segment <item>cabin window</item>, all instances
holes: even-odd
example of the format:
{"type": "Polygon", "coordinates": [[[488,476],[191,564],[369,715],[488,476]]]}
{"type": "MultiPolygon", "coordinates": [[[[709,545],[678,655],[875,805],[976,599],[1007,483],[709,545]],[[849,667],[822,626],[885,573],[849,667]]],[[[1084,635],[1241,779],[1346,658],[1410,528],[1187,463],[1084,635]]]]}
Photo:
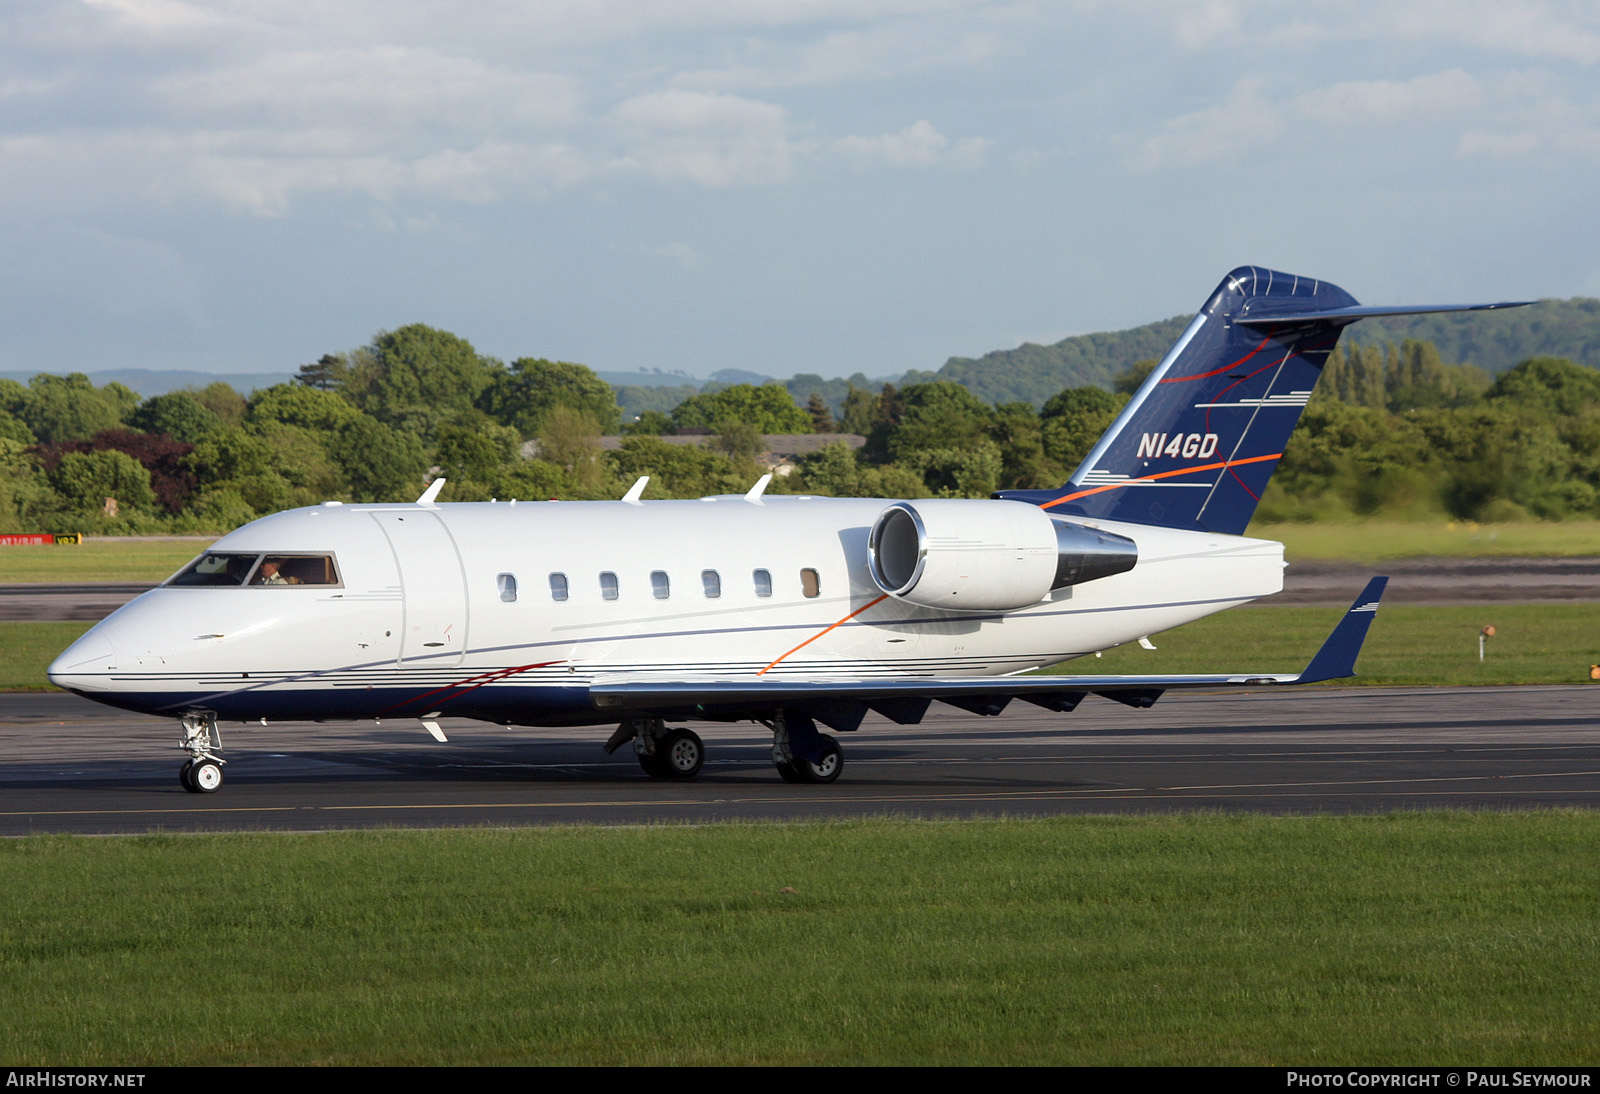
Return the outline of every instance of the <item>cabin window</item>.
{"type": "Polygon", "coordinates": [[[772,584],[770,572],[765,569],[755,569],[753,573],[753,582],[756,595],[763,598],[772,597],[772,584]]]}
{"type": "Polygon", "coordinates": [[[569,594],[568,578],[564,573],[552,572],[549,576],[549,584],[551,596],[554,601],[567,601],[569,594]]]}
{"type": "Polygon", "coordinates": [[[660,600],[668,599],[670,595],[670,585],[668,576],[665,571],[656,570],[651,572],[650,578],[653,597],[660,600]]]}
{"type": "Polygon", "coordinates": [[[619,585],[617,575],[613,572],[601,572],[599,579],[602,598],[608,601],[618,600],[619,595],[619,585]]]}
{"type": "Polygon", "coordinates": [[[808,598],[814,598],[820,595],[820,578],[817,570],[810,568],[805,568],[800,571],[803,595],[808,598]]]}
{"type": "Polygon", "coordinates": [[[517,599],[517,581],[515,575],[508,573],[499,573],[496,578],[500,601],[507,603],[514,603],[517,599]]]}
{"type": "Polygon", "coordinates": [[[702,570],[701,576],[704,594],[707,599],[720,599],[720,575],[716,570],[702,570]]]}

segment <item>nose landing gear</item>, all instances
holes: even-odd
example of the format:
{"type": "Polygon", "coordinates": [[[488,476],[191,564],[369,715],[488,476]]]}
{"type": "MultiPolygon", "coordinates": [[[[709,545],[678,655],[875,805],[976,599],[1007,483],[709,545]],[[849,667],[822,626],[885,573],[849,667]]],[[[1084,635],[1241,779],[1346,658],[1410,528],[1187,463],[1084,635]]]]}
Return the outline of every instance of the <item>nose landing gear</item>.
{"type": "Polygon", "coordinates": [[[191,753],[191,758],[180,767],[180,784],[190,793],[212,793],[219,789],[224,781],[223,766],[226,761],[214,754],[222,749],[215,713],[187,713],[179,720],[183,730],[182,747],[191,753]]]}

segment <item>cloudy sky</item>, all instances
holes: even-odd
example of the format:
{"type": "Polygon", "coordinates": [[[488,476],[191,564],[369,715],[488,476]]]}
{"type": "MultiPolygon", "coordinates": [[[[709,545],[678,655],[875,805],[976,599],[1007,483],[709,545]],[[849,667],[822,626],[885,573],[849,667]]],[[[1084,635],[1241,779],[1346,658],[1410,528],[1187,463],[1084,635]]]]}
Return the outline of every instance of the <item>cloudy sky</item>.
{"type": "Polygon", "coordinates": [[[411,321],[449,329],[496,357],[549,356],[602,368],[882,375],[997,349],[1193,311],[1225,270],[1249,262],[1335,281],[1366,302],[1401,303],[1600,294],[1600,6],[1587,0],[1140,0],[995,3],[917,0],[5,0],[0,26],[0,370],[132,367],[283,371],[411,321]]]}

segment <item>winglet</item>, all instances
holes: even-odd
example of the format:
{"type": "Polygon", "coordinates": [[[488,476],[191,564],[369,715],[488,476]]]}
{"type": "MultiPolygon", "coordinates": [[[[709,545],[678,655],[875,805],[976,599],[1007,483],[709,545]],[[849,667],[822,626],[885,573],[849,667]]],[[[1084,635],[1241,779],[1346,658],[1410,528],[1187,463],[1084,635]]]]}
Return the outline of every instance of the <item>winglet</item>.
{"type": "Polygon", "coordinates": [[[620,500],[632,504],[640,504],[640,500],[649,480],[649,476],[640,476],[628,490],[620,500]]]}
{"type": "Polygon", "coordinates": [[[1355,663],[1374,617],[1388,580],[1387,576],[1379,576],[1371,579],[1304,670],[1292,683],[1301,684],[1355,676],[1355,663]]]}
{"type": "Polygon", "coordinates": [[[433,480],[417,500],[415,504],[424,505],[433,505],[446,482],[446,478],[440,477],[433,480]]]}

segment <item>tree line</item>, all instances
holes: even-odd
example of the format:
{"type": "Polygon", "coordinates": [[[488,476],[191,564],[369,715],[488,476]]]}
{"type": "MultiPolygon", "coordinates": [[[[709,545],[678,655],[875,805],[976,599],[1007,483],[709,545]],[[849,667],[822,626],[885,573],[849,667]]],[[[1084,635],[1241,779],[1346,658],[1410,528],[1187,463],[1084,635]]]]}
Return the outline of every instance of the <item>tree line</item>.
{"type": "MultiPolygon", "coordinates": [[[[745,492],[762,472],[763,434],[857,434],[865,441],[827,443],[772,482],[771,492],[897,497],[983,497],[998,489],[1061,486],[1155,362],[1149,357],[1123,366],[1110,386],[1068,386],[1042,401],[986,402],[961,383],[939,378],[870,389],[851,380],[822,383],[803,396],[790,384],[736,384],[684,393],[670,408],[623,412],[616,391],[583,365],[537,358],[494,360],[454,334],[417,324],[378,334],[366,346],[301,366],[296,380],[242,395],[224,382],[144,399],[117,382],[98,388],[81,375],[35,377],[28,385],[0,379],[0,531],[82,531],[106,534],[219,533],[276,510],[326,501],[408,501],[438,474],[448,479],[441,500],[618,498],[640,474],[652,477],[647,498],[745,492]],[[673,444],[663,436],[700,433],[703,444],[673,444]]],[[[1478,519],[1600,517],[1600,372],[1559,357],[1530,357],[1495,379],[1471,365],[1447,363],[1430,341],[1406,340],[1396,344],[1343,346],[1331,358],[1259,513],[1268,519],[1345,519],[1367,515],[1478,519]]]]}

